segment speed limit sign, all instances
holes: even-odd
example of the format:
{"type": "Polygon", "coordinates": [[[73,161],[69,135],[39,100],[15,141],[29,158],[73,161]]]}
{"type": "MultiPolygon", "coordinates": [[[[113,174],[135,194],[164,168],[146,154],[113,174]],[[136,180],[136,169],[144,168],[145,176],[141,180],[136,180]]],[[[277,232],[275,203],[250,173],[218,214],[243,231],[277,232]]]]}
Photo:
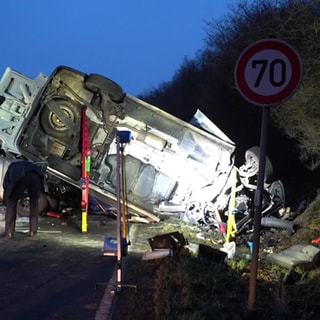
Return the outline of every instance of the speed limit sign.
{"type": "Polygon", "coordinates": [[[301,82],[302,76],[302,64],[300,58],[295,49],[290,46],[286,42],[274,39],[264,39],[256,42],[249,46],[240,56],[237,61],[234,74],[236,85],[241,94],[250,102],[257,105],[266,106],[281,103],[287,99],[296,92],[301,82]]]}

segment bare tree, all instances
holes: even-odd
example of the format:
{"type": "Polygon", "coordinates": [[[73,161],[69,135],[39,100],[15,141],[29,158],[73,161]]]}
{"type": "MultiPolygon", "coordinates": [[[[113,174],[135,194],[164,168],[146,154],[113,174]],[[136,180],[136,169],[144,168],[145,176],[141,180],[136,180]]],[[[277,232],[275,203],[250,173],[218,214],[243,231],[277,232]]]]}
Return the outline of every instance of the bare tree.
{"type": "MultiPolygon", "coordinates": [[[[303,62],[304,74],[302,85],[296,94],[286,102],[279,106],[271,108],[272,121],[291,139],[295,141],[301,162],[310,170],[317,169],[320,165],[320,133],[319,126],[320,116],[319,101],[320,95],[317,85],[320,74],[319,64],[320,50],[319,32],[320,0],[276,0],[248,1],[244,0],[230,8],[230,13],[221,20],[208,22],[207,41],[208,49],[214,53],[215,58],[225,65],[225,69],[230,71],[236,60],[244,48],[255,41],[270,37],[281,39],[292,45],[298,52],[303,62]]],[[[229,85],[233,85],[233,80],[229,71],[229,85]]]]}
{"type": "Polygon", "coordinates": [[[286,102],[282,104],[271,108],[271,117],[274,127],[279,128],[296,147],[300,160],[307,169],[314,170],[320,167],[320,132],[319,128],[320,118],[320,93],[317,87],[320,76],[320,43],[319,39],[320,31],[320,0],[241,0],[236,4],[229,6],[229,12],[222,19],[206,21],[206,36],[205,47],[199,51],[195,59],[183,61],[172,80],[161,85],[156,89],[144,94],[142,98],[186,120],[190,117],[196,108],[200,108],[239,145],[249,146],[259,141],[259,122],[260,110],[255,106],[244,100],[237,91],[234,81],[234,70],[237,59],[243,50],[255,41],[271,37],[283,40],[292,45],[297,51],[302,59],[304,72],[303,81],[297,93],[286,102]]]}

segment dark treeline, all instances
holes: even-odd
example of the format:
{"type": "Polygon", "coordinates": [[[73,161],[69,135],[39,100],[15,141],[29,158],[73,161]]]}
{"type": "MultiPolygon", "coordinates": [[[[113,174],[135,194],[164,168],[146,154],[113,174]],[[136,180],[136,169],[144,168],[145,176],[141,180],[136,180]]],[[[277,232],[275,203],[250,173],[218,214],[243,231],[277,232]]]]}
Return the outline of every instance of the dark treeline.
{"type": "Polygon", "coordinates": [[[236,62],[242,52],[250,45],[256,41],[271,37],[285,41],[296,49],[302,60],[304,73],[302,83],[296,94],[280,105],[270,107],[271,118],[269,123],[268,146],[268,154],[275,167],[285,179],[304,177],[309,173],[316,177],[320,166],[320,132],[319,128],[320,118],[320,90],[318,90],[320,46],[320,0],[257,0],[251,1],[241,0],[235,5],[230,7],[229,13],[219,20],[206,21],[206,36],[204,48],[199,50],[195,58],[184,60],[171,81],[160,84],[159,87],[146,92],[139,97],[144,100],[188,122],[198,107],[237,144],[238,154],[242,155],[247,148],[260,143],[260,135],[262,107],[253,105],[245,100],[237,90],[234,80],[234,71],[236,62]]]}

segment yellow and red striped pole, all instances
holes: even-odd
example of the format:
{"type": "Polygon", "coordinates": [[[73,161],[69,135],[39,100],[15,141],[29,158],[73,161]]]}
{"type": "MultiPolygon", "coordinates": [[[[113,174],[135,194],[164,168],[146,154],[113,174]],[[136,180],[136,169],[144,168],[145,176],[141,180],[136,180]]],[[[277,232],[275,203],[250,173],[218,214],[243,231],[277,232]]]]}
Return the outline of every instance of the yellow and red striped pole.
{"type": "Polygon", "coordinates": [[[87,232],[87,224],[88,226],[87,219],[88,212],[89,190],[90,169],[91,165],[91,156],[90,143],[88,126],[86,114],[86,107],[83,107],[82,110],[82,177],[81,181],[82,193],[81,207],[82,211],[82,215],[81,232],[87,232]]]}

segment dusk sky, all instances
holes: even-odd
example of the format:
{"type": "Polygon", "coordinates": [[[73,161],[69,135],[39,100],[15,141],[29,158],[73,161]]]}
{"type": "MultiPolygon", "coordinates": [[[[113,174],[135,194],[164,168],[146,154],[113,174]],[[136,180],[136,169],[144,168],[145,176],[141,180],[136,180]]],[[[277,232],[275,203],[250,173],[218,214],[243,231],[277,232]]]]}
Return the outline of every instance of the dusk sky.
{"type": "Polygon", "coordinates": [[[0,37],[1,41],[0,64],[0,75],[9,67],[34,79],[40,71],[49,76],[58,65],[65,65],[86,73],[98,73],[107,77],[120,84],[125,92],[136,95],[155,88],[161,83],[171,80],[174,74],[185,58],[194,58],[197,51],[203,48],[206,35],[206,21],[222,18],[228,12],[230,4],[237,3],[237,0],[93,0],[57,0],[53,1],[43,0],[12,0],[10,1],[1,1],[0,37]]]}

